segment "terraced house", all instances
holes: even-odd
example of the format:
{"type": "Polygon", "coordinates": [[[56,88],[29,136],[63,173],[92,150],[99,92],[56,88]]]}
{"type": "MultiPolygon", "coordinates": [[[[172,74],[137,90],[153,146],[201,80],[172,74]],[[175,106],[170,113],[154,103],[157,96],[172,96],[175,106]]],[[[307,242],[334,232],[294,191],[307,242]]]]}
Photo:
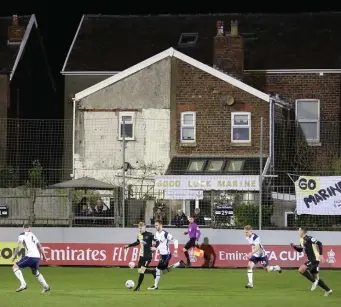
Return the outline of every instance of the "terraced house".
{"type": "MultiPolygon", "coordinates": [[[[184,207],[200,207],[205,215],[212,215],[221,202],[255,203],[260,194],[259,187],[263,187],[263,202],[276,198],[272,193],[274,185],[287,186],[293,185],[286,173],[323,174],[334,172],[333,162],[339,158],[340,82],[340,58],[341,44],[338,40],[340,20],[340,14],[319,13],[298,15],[244,15],[236,14],[181,16],[104,16],[84,15],[71,47],[62,72],[65,76],[65,117],[75,119],[74,146],[66,146],[75,150],[65,152],[65,164],[68,169],[79,172],[83,175],[96,173],[102,179],[122,173],[120,167],[122,144],[122,121],[130,126],[124,131],[127,143],[126,154],[130,174],[131,178],[141,178],[141,166],[157,161],[158,168],[152,170],[153,175],[176,176],[183,175],[196,176],[200,182],[206,177],[237,175],[246,178],[253,176],[249,181],[220,189],[205,189],[202,198],[185,202],[184,207]],[[260,174],[264,177],[262,182],[251,181],[260,174]],[[231,196],[230,190],[241,191],[231,196]]],[[[285,211],[291,212],[293,204],[279,205],[270,222],[283,227],[285,211]]],[[[289,192],[289,188],[283,191],[283,195],[289,192]]]]}

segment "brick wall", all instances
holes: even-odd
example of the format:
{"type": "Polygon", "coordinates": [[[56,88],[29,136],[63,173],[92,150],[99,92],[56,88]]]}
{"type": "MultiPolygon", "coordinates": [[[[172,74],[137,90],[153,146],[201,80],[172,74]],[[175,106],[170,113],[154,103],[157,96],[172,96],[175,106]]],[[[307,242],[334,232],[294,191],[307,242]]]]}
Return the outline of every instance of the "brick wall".
{"type": "MultiPolygon", "coordinates": [[[[321,121],[320,128],[320,132],[321,146],[309,146],[309,148],[304,150],[299,158],[296,153],[296,159],[301,166],[302,171],[309,172],[316,174],[329,175],[333,165],[333,161],[339,157],[340,151],[340,74],[325,74],[321,76],[317,74],[258,74],[250,75],[250,73],[245,79],[247,83],[267,93],[272,93],[279,94],[281,98],[290,103],[295,109],[295,99],[320,99],[320,117],[321,121]],[[305,165],[308,159],[310,165],[305,165]]],[[[292,172],[291,166],[287,165],[287,170],[292,172]]],[[[293,138],[293,135],[289,135],[288,138],[293,138]]],[[[297,146],[304,146],[301,143],[297,146]]]]}
{"type": "Polygon", "coordinates": [[[176,142],[176,154],[189,155],[234,155],[238,156],[249,155],[259,155],[260,147],[260,118],[263,117],[264,129],[264,154],[268,153],[269,135],[269,103],[262,100],[198,69],[177,59],[176,58],[173,73],[177,75],[172,78],[175,83],[173,89],[175,93],[172,103],[176,104],[176,136],[174,141],[176,142]],[[250,111],[251,115],[252,127],[251,146],[237,146],[231,143],[231,112],[237,112],[240,111],[250,111]],[[196,144],[181,144],[180,139],[180,125],[181,111],[196,111],[196,144]],[[226,106],[221,101],[221,97],[229,94],[233,96],[236,102],[233,106],[226,106]]]}

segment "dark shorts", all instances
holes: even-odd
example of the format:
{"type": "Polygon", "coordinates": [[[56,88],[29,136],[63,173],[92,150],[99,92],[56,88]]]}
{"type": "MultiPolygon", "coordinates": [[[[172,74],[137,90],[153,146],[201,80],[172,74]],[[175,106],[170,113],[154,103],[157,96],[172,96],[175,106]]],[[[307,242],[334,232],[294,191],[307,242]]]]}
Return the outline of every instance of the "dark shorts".
{"type": "Polygon", "coordinates": [[[164,270],[168,268],[169,262],[171,259],[171,254],[167,254],[169,255],[160,255],[160,259],[157,267],[159,270],[164,270]]]}
{"type": "Polygon", "coordinates": [[[36,258],[24,256],[22,259],[15,263],[19,266],[18,267],[22,269],[25,268],[29,267],[30,268],[33,270],[39,270],[39,268],[40,258],[36,258]]]}
{"type": "Polygon", "coordinates": [[[184,249],[188,250],[195,247],[196,245],[196,238],[190,238],[190,240],[185,244],[184,249]]]}
{"type": "Polygon", "coordinates": [[[151,257],[140,257],[138,263],[138,268],[144,267],[148,267],[152,259],[151,257]]]}
{"type": "Polygon", "coordinates": [[[319,273],[319,261],[314,262],[308,261],[304,263],[306,264],[304,265],[306,265],[308,270],[313,274],[315,274],[319,273]]]}
{"type": "Polygon", "coordinates": [[[261,264],[264,268],[268,266],[269,264],[268,258],[267,256],[261,257],[257,257],[253,256],[248,260],[254,263],[255,264],[256,264],[260,262],[261,264]]]}

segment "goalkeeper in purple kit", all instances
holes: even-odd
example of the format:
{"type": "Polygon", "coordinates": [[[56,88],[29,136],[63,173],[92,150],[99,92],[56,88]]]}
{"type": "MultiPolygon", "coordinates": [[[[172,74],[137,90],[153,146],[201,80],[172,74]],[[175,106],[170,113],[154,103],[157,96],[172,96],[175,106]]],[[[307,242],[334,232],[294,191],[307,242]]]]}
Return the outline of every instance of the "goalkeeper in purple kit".
{"type": "Polygon", "coordinates": [[[183,233],[186,235],[189,234],[189,240],[185,245],[183,249],[183,251],[187,260],[187,267],[190,267],[191,265],[190,259],[189,255],[188,250],[197,246],[198,245],[198,241],[200,237],[201,233],[198,226],[194,221],[194,219],[195,218],[191,217],[187,220],[189,221],[188,230],[188,231],[183,233]]]}

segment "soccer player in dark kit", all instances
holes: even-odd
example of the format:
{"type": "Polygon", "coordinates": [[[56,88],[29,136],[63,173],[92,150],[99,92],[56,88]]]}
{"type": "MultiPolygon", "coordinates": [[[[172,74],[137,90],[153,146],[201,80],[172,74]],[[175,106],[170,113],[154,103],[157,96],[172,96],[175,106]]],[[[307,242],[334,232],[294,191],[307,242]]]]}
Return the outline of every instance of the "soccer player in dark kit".
{"type": "Polygon", "coordinates": [[[329,296],[333,292],[319,277],[319,269],[320,261],[323,261],[323,247],[322,243],[315,238],[307,234],[307,229],[304,227],[299,228],[300,241],[300,245],[294,245],[293,243],[289,244],[297,251],[300,252],[305,251],[308,261],[304,264],[300,266],[299,271],[302,275],[313,283],[312,286],[311,291],[314,291],[318,285],[325,290],[325,296],[329,296]]]}
{"type": "Polygon", "coordinates": [[[124,248],[126,249],[131,247],[140,245],[140,255],[138,265],[138,270],[139,276],[138,283],[134,291],[140,291],[140,287],[142,283],[144,278],[144,274],[153,274],[152,270],[147,269],[152,259],[152,248],[154,237],[154,236],[151,232],[147,232],[145,224],[141,221],[139,224],[139,232],[137,238],[135,242],[125,246],[124,248]]]}

